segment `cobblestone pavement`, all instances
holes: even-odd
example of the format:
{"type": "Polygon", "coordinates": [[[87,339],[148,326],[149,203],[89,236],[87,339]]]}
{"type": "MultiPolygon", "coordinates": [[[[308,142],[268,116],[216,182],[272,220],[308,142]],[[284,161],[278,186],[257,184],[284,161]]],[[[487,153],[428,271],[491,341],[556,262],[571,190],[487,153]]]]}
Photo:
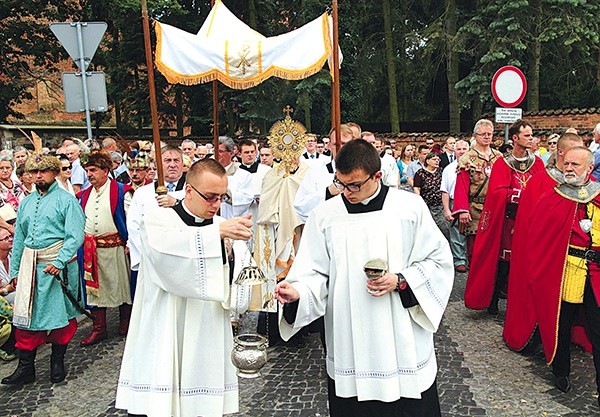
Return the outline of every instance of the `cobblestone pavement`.
{"type": "MultiPolygon", "coordinates": [[[[498,417],[524,416],[528,417],[547,416],[579,417],[599,416],[591,355],[576,347],[572,348],[572,392],[564,394],[553,387],[550,369],[545,364],[542,354],[525,355],[512,352],[506,348],[502,340],[503,303],[499,317],[492,317],[486,313],[467,310],[462,303],[465,274],[457,275],[455,287],[441,327],[436,336],[436,345],[439,368],[438,383],[443,415],[451,417],[481,416],[498,417]]],[[[109,339],[95,346],[82,348],[77,344],[89,333],[90,321],[83,322],[66,356],[68,374],[66,382],[55,384],[49,383],[49,346],[39,349],[37,360],[37,381],[18,389],[0,385],[0,416],[71,417],[93,417],[126,416],[125,412],[114,409],[114,399],[122,352],[124,347],[124,338],[118,336],[116,327],[117,313],[109,310],[109,339]]],[[[313,334],[306,337],[303,345],[296,347],[269,347],[269,361],[263,370],[262,378],[251,380],[241,380],[240,411],[235,417],[315,417],[328,416],[324,360],[318,336],[313,334]]],[[[9,375],[17,365],[16,361],[7,363],[0,361],[0,378],[9,375]]]]}

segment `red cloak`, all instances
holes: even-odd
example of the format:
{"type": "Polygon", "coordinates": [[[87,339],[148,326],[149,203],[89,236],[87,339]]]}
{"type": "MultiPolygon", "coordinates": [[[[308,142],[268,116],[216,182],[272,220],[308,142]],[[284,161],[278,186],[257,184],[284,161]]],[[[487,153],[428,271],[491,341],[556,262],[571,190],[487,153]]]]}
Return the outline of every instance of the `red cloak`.
{"type": "MultiPolygon", "coordinates": [[[[512,177],[515,172],[502,157],[493,166],[486,197],[478,227],[474,245],[472,262],[467,279],[464,298],[466,307],[478,310],[483,310],[489,306],[493,293],[497,271],[507,200],[507,196],[511,191],[512,177]]],[[[530,176],[545,169],[544,164],[539,157],[535,157],[535,161],[527,172],[530,176]]]]}
{"type": "MultiPolygon", "coordinates": [[[[562,282],[569,242],[572,230],[576,226],[578,203],[561,196],[553,189],[542,196],[534,208],[534,212],[539,214],[536,218],[536,227],[530,229],[529,241],[536,243],[528,248],[529,253],[530,273],[529,282],[530,294],[539,328],[546,360],[549,364],[553,361],[556,351],[558,339],[558,326],[562,293],[562,282]]],[[[600,300],[600,272],[597,267],[590,267],[590,282],[596,298],[600,300]]],[[[592,200],[595,205],[600,206],[600,195],[592,200]]]]}
{"type": "Polygon", "coordinates": [[[510,348],[516,350],[521,350],[526,346],[533,334],[537,324],[528,285],[529,269],[529,246],[536,243],[529,240],[529,227],[532,221],[537,226],[533,209],[543,194],[554,189],[553,188],[558,182],[549,175],[548,171],[544,170],[533,175],[521,195],[513,237],[508,287],[507,304],[503,335],[505,341],[510,348]]]}

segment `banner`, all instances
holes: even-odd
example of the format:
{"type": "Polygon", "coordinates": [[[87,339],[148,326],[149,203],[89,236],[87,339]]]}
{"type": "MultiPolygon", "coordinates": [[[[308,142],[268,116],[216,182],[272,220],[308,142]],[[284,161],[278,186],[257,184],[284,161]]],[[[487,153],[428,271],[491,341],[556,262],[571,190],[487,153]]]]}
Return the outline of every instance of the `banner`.
{"type": "Polygon", "coordinates": [[[217,80],[234,89],[244,89],[253,87],[273,76],[290,80],[297,80],[305,78],[318,72],[329,58],[332,50],[332,18],[325,13],[318,18],[295,30],[275,37],[265,37],[248,26],[231,13],[221,1],[217,0],[210,13],[197,34],[192,34],[163,23],[155,22],[155,29],[157,37],[156,66],[170,83],[192,85],[217,80]]]}

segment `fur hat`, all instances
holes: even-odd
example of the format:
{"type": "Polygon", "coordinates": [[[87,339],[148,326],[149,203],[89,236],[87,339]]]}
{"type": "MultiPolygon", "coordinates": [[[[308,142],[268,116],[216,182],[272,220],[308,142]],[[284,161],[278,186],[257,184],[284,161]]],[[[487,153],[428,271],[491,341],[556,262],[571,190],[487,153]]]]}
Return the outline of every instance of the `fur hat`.
{"type": "Polygon", "coordinates": [[[26,161],[25,165],[25,169],[27,172],[36,171],[52,171],[57,173],[61,171],[62,166],[60,161],[57,157],[49,155],[37,154],[32,154],[26,161]]]}
{"type": "Polygon", "coordinates": [[[85,156],[84,158],[81,158],[81,165],[84,167],[95,166],[101,169],[106,169],[110,171],[113,165],[112,160],[109,154],[105,152],[99,151],[93,151],[85,156]]]}

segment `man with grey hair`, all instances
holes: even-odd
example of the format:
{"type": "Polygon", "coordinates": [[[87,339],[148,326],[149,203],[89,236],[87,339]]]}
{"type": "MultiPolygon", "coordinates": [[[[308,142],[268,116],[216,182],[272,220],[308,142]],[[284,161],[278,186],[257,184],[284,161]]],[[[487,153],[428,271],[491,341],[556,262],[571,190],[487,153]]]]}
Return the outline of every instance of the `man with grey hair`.
{"type": "Polygon", "coordinates": [[[444,168],[442,174],[441,190],[442,194],[442,203],[444,211],[444,216],[447,221],[451,222],[449,235],[450,239],[450,246],[454,260],[454,266],[456,271],[462,273],[466,272],[468,263],[467,259],[466,242],[465,236],[460,233],[457,221],[455,221],[451,208],[453,206],[454,194],[456,184],[458,160],[469,150],[469,143],[465,140],[452,141],[453,154],[456,158],[444,168]]]}
{"type": "MultiPolygon", "coordinates": [[[[575,134],[565,133],[559,139],[556,146],[556,154],[555,163],[546,167],[546,169],[535,174],[530,178],[525,189],[521,194],[512,243],[512,251],[508,281],[508,291],[503,336],[505,341],[509,348],[518,351],[525,349],[532,341],[535,343],[534,333],[538,327],[533,307],[532,295],[529,289],[528,279],[532,265],[529,256],[529,238],[530,228],[537,228],[537,213],[534,208],[541,196],[550,191],[557,185],[564,182],[564,157],[569,150],[575,147],[584,145],[582,138],[575,134]]],[[[583,333],[583,328],[574,329],[573,343],[581,342],[577,335],[583,333]]]]}
{"type": "Polygon", "coordinates": [[[71,181],[73,189],[76,194],[80,191],[89,187],[90,184],[87,178],[87,174],[81,164],[80,157],[81,149],[78,144],[73,143],[66,146],[66,155],[72,165],[71,181]]]}
{"type": "Polygon", "coordinates": [[[201,145],[196,148],[195,155],[196,159],[199,160],[206,158],[208,155],[208,149],[206,145],[201,145]]]}
{"type": "Polygon", "coordinates": [[[183,154],[189,157],[192,162],[195,162],[197,159],[195,155],[195,153],[197,146],[195,142],[189,139],[184,139],[181,143],[180,147],[181,149],[183,154]]]}
{"type": "Polygon", "coordinates": [[[102,140],[102,150],[105,151],[109,152],[114,151],[118,151],[118,149],[116,141],[111,137],[107,137],[102,140]]]}
{"type": "Polygon", "coordinates": [[[531,265],[528,280],[547,363],[552,366],[555,386],[562,392],[567,392],[571,389],[570,378],[570,358],[571,326],[582,308],[585,313],[586,328],[592,347],[596,376],[596,385],[600,384],[600,309],[597,296],[600,292],[600,229],[596,220],[600,215],[600,184],[589,179],[593,166],[593,157],[589,149],[579,146],[568,150],[564,157],[564,182],[541,196],[535,207],[536,227],[531,229],[527,238],[531,265]]]}
{"type": "Polygon", "coordinates": [[[470,262],[477,228],[483,207],[493,164],[501,157],[501,153],[491,148],[494,130],[494,125],[490,120],[480,119],[475,125],[473,134],[475,141],[475,145],[459,159],[453,209],[453,216],[458,216],[461,233],[465,235],[467,240],[467,254],[470,262]]]}

